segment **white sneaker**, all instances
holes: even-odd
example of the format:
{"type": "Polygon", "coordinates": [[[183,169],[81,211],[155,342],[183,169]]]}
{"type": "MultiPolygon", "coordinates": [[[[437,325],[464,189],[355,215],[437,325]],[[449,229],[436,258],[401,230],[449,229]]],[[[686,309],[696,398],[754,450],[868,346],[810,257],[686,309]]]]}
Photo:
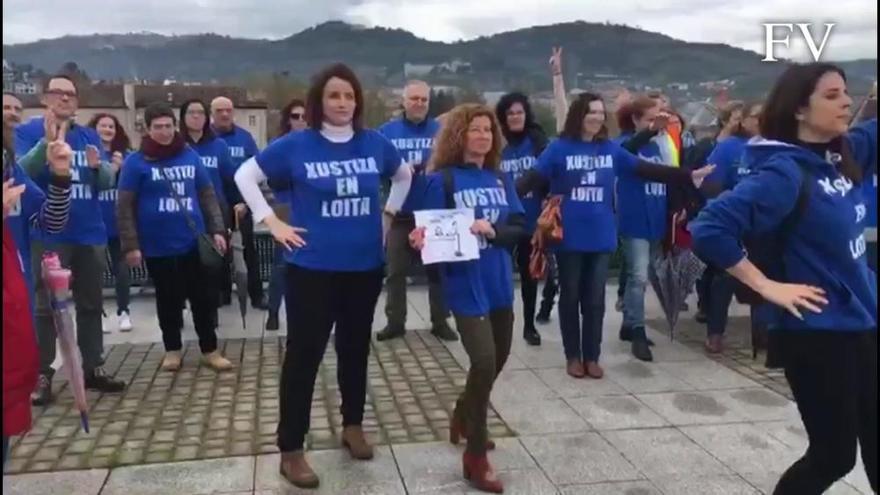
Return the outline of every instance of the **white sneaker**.
{"type": "Polygon", "coordinates": [[[121,313],[118,317],[118,327],[121,332],[130,332],[133,328],[133,327],[129,313],[127,311],[121,313]]]}

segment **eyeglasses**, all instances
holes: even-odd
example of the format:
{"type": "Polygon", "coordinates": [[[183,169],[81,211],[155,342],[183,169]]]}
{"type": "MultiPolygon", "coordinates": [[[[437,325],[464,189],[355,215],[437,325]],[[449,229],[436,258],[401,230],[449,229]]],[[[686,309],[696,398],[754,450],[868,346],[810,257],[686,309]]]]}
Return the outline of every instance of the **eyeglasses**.
{"type": "Polygon", "coordinates": [[[304,114],[300,113],[292,113],[289,115],[289,119],[298,121],[303,120],[304,116],[304,114]]]}
{"type": "Polygon", "coordinates": [[[57,96],[66,96],[69,98],[77,98],[78,96],[76,92],[71,90],[53,89],[49,89],[44,92],[47,94],[57,96]]]}

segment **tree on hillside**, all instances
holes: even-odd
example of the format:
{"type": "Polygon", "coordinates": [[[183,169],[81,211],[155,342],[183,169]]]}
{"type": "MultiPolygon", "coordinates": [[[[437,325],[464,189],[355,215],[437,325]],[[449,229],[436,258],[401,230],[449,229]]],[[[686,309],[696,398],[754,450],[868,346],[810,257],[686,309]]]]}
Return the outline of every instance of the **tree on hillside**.
{"type": "Polygon", "coordinates": [[[431,90],[431,97],[429,109],[429,117],[436,118],[437,116],[447,112],[456,105],[454,96],[450,93],[445,92],[441,90],[439,91],[431,90]]]}

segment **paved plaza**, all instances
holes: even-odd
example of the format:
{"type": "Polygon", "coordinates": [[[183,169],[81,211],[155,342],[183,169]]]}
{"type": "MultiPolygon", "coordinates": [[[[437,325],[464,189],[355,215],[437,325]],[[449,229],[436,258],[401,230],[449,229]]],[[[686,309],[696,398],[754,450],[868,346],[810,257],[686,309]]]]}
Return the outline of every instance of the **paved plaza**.
{"type": "MultiPolygon", "coordinates": [[[[187,322],[184,370],[171,375],[158,370],[163,352],[151,296],[133,299],[134,332],[119,334],[112,319],[105,322],[114,332],[106,336],[108,369],[129,382],[129,388],[119,396],[89,394],[91,432],[83,432],[64,381],[56,378],[57,404],[34,410],[35,424],[31,433],[14,441],[3,482],[3,493],[30,495],[162,495],[423,494],[466,494],[475,493],[461,480],[461,448],[447,443],[449,413],[464,380],[468,359],[460,343],[443,344],[428,333],[427,294],[418,287],[411,290],[407,339],[372,345],[365,429],[378,446],[373,462],[352,461],[339,447],[340,422],[335,355],[330,346],[317,381],[309,446],[312,465],[321,476],[321,489],[309,492],[294,489],[279,476],[275,432],[278,416],[278,388],[285,332],[263,331],[264,312],[250,310],[245,330],[235,306],[222,308],[220,335],[224,352],[238,366],[234,372],[218,374],[198,366],[198,349],[191,322],[187,322]]],[[[734,307],[727,352],[710,358],[701,351],[703,327],[693,321],[693,312],[683,315],[672,341],[652,293],[648,297],[649,333],[656,343],[654,364],[636,361],[617,337],[621,314],[608,310],[601,361],[607,372],[604,380],[576,380],[566,376],[557,319],[540,328],[545,343],[536,349],[523,343],[517,323],[512,355],[493,392],[489,431],[499,447],[490,456],[509,494],[624,495],[769,494],[782,471],[802,454],[807,441],[783,377],[751,357],[746,308],[734,307]]],[[[839,495],[872,493],[861,465],[828,493],[839,495]]],[[[384,327],[383,301],[379,301],[374,330],[384,327]]],[[[613,308],[614,287],[609,286],[608,308],[613,308]]]]}

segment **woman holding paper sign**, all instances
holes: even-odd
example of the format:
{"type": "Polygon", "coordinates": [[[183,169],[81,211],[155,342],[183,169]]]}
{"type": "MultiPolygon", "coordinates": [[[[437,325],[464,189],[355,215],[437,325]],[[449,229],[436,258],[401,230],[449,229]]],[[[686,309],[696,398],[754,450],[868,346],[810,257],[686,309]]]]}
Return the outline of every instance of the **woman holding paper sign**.
{"type": "MultiPolygon", "coordinates": [[[[444,294],[471,362],[466,387],[456,404],[450,428],[450,442],[457,443],[460,436],[467,436],[467,447],[463,457],[464,474],[474,487],[483,491],[501,493],[503,488],[487,458],[487,450],[495,446],[488,438],[486,420],[491,389],[510,352],[513,327],[513,268],[511,251],[526,234],[524,211],[512,183],[500,169],[502,141],[500,126],[492,110],[480,105],[462,105],[450,112],[436,142],[423,206],[427,209],[454,208],[472,208],[476,219],[469,230],[479,238],[480,258],[476,260],[440,265],[444,294]]],[[[421,250],[425,244],[425,230],[421,227],[412,232],[411,241],[414,248],[421,250]]]]}
{"type": "Polygon", "coordinates": [[[560,290],[560,326],[567,365],[567,373],[574,378],[602,378],[604,374],[599,362],[605,307],[605,288],[610,258],[617,245],[617,221],[613,203],[616,177],[637,177],[641,180],[674,184],[692,181],[698,185],[715,167],[709,166],[694,171],[652,163],[639,158],[608,138],[606,109],[601,97],[591,93],[581,93],[569,107],[560,138],[549,145],[539,158],[536,167],[524,175],[516,184],[520,194],[549,186],[552,192],[565,195],[561,204],[563,239],[557,250],[560,290]]]}
{"type": "Polygon", "coordinates": [[[310,422],[311,404],[317,372],[334,325],[343,420],[342,443],[354,459],[369,460],[374,455],[362,429],[373,314],[382,288],[384,253],[379,189],[382,181],[391,178],[392,185],[386,209],[392,214],[399,210],[408,193],[412,177],[411,169],[404,165],[394,145],[379,133],[363,128],[363,92],[355,74],[346,66],[338,63],[318,73],[310,87],[306,105],[307,129],[286,135],[273,142],[261,153],[243,164],[234,178],[256,222],[265,221],[277,241],[286,247],[287,350],[282,370],[278,443],[281,454],[281,474],[297,487],[312,488],[319,486],[319,479],[306,460],[303,449],[310,422]],[[290,182],[290,220],[294,227],[277,218],[259,190],[259,183],[267,179],[271,182],[284,181],[290,182]]]}

